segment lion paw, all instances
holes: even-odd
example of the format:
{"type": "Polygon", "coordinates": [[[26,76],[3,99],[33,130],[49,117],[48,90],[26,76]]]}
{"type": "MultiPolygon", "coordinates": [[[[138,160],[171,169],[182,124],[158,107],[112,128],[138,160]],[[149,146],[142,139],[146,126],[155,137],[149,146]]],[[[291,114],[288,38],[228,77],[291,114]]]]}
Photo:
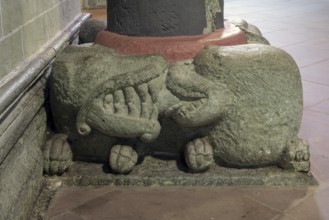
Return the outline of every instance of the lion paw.
{"type": "Polygon", "coordinates": [[[203,172],[209,169],[211,165],[212,165],[214,161],[213,156],[213,151],[212,147],[209,143],[208,139],[206,138],[199,138],[190,142],[186,145],[184,155],[185,153],[185,160],[187,165],[193,173],[194,172],[203,172]]]}
{"type": "Polygon", "coordinates": [[[285,169],[304,172],[308,172],[310,169],[310,159],[309,146],[307,142],[301,139],[297,139],[289,142],[288,146],[284,154],[281,163],[280,161],[280,166],[285,169]]]}
{"type": "Polygon", "coordinates": [[[57,134],[54,136],[46,143],[44,152],[43,157],[44,155],[44,173],[51,175],[60,175],[62,174],[71,166],[73,157],[70,145],[67,140],[67,135],[61,134],[57,134]]]}
{"type": "Polygon", "coordinates": [[[130,172],[136,164],[137,162],[138,157],[137,153],[132,147],[124,145],[116,145],[112,147],[109,158],[109,164],[112,170],[118,173],[125,174],[130,172]]]}

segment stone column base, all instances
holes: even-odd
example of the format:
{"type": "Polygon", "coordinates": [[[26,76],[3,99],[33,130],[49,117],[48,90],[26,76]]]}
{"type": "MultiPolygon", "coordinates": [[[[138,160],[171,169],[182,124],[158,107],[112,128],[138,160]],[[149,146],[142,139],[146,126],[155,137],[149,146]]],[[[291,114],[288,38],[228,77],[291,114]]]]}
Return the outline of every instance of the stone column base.
{"type": "Polygon", "coordinates": [[[96,38],[95,43],[114,49],[120,54],[125,55],[136,55],[157,54],[163,56],[169,61],[177,61],[189,59],[193,59],[199,51],[205,47],[210,45],[227,46],[238,45],[247,43],[247,38],[245,34],[241,29],[230,23],[226,23],[224,29],[220,29],[214,32],[207,34],[191,36],[158,37],[138,37],[122,35],[107,31],[101,31],[96,38]]]}

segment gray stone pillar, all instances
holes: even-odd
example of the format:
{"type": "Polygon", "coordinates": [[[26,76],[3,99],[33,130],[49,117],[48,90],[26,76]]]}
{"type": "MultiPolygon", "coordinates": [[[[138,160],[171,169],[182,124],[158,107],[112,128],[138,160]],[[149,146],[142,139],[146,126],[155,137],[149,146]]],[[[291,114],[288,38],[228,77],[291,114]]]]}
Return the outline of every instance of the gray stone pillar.
{"type": "Polygon", "coordinates": [[[107,0],[108,12],[108,30],[119,34],[133,36],[183,36],[198,35],[212,32],[223,27],[223,0],[124,0],[107,0]]]}

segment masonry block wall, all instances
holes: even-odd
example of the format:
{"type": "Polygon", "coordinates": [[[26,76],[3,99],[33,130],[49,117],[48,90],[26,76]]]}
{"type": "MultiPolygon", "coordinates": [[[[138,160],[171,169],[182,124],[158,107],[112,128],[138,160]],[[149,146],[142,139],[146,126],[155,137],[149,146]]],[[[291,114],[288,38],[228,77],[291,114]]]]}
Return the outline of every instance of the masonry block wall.
{"type": "Polygon", "coordinates": [[[25,60],[34,54],[44,45],[53,38],[71,22],[74,18],[80,14],[80,2],[77,0],[0,0],[0,79],[5,77],[12,70],[25,60]]]}
{"type": "Polygon", "coordinates": [[[45,89],[47,78],[50,72],[50,64],[59,52],[75,38],[82,23],[91,16],[81,13],[80,0],[0,0],[0,219],[30,219],[31,211],[42,187],[42,182],[43,159],[42,152],[47,133],[47,117],[45,107],[45,89]]]}
{"type": "Polygon", "coordinates": [[[89,9],[102,8],[106,8],[107,2],[106,4],[106,0],[81,0],[82,5],[84,9],[89,9]]]}

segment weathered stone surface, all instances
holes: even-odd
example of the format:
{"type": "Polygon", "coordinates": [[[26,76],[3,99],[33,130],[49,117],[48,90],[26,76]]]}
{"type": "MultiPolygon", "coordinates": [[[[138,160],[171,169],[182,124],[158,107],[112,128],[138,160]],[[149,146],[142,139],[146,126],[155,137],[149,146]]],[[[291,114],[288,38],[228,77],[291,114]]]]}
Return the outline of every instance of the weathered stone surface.
{"type": "MultiPolygon", "coordinates": [[[[68,134],[72,144],[73,150],[78,158],[84,158],[90,160],[107,161],[110,148],[116,142],[116,138],[106,137],[97,131],[93,131],[88,137],[82,137],[76,131],[75,127],[77,116],[81,106],[85,99],[94,88],[114,76],[129,72],[133,72],[142,68],[148,65],[155,64],[154,73],[158,74],[163,72],[167,64],[161,57],[151,56],[144,59],[133,57],[125,59],[114,55],[114,52],[105,48],[96,46],[91,48],[79,48],[71,47],[67,48],[60,58],[56,62],[53,67],[54,72],[56,72],[50,80],[51,87],[50,97],[53,116],[55,120],[55,125],[59,132],[68,134]],[[80,58],[86,55],[90,58],[85,61],[86,66],[81,69],[79,65],[81,62],[80,58]],[[82,78],[75,81],[77,72],[81,73],[82,78]],[[97,66],[97,70],[92,67],[95,63],[102,64],[97,66]],[[91,73],[97,72],[96,75],[91,73]],[[62,103],[66,106],[61,106],[62,103]],[[89,82],[96,82],[94,84],[89,82]]],[[[145,120],[140,122],[148,122],[145,120]]],[[[151,101],[147,100],[148,104],[151,101]]],[[[121,121],[116,119],[116,122],[121,121]]],[[[138,132],[134,134],[140,134],[138,132]]]]}
{"type": "Polygon", "coordinates": [[[141,0],[137,1],[131,0],[124,1],[118,0],[108,0],[108,30],[120,34],[132,36],[173,36],[196,35],[210,32],[223,27],[223,1],[221,0],[141,0]]]}
{"type": "Polygon", "coordinates": [[[17,2],[15,1],[8,0],[4,0],[1,2],[2,12],[2,18],[4,35],[6,35],[10,33],[15,29],[21,25],[22,25],[23,18],[22,9],[22,4],[17,4],[17,2]]]}
{"type": "Polygon", "coordinates": [[[95,40],[98,33],[103,30],[106,29],[106,23],[104,20],[96,19],[93,19],[89,20],[82,25],[79,34],[79,39],[81,43],[93,43],[95,40]]]}
{"type": "MultiPolygon", "coordinates": [[[[291,142],[300,143],[297,137],[302,113],[302,90],[299,72],[295,62],[290,55],[279,49],[265,45],[254,44],[229,47],[210,46],[201,51],[193,61],[179,62],[169,65],[161,57],[155,56],[130,57],[117,55],[111,50],[96,46],[89,48],[68,47],[54,64],[50,94],[52,110],[56,126],[59,132],[68,134],[74,154],[88,160],[106,161],[112,146],[118,144],[130,146],[141,156],[149,154],[182,155],[185,144],[194,140],[205,137],[208,144],[198,146],[212,146],[215,164],[232,167],[247,168],[268,166],[288,164],[285,158],[289,158],[297,171],[309,171],[308,145],[293,145],[291,142]]],[[[195,166],[190,163],[193,159],[191,151],[187,151],[187,163],[192,171],[201,171],[208,167],[208,160],[198,158],[195,166]]],[[[197,152],[202,154],[211,152],[205,149],[197,152]]],[[[131,153],[127,160],[132,160],[131,153]]]]}
{"type": "Polygon", "coordinates": [[[42,171],[43,163],[41,149],[40,149],[44,143],[46,134],[46,116],[45,111],[43,108],[34,118],[11,152],[3,162],[0,167],[0,219],[28,219],[28,217],[31,212],[32,208],[41,188],[42,182],[42,171]]]}
{"type": "Polygon", "coordinates": [[[280,166],[286,169],[291,170],[298,170],[307,172],[309,170],[310,164],[310,155],[308,143],[306,141],[299,139],[294,139],[296,140],[291,140],[286,149],[279,165],[280,166]]]}
{"type": "Polygon", "coordinates": [[[239,18],[232,18],[227,21],[235,25],[241,29],[242,30],[243,30],[247,38],[248,43],[251,44],[263,44],[270,45],[269,41],[265,38],[262,35],[261,31],[254,25],[249,23],[243,19],[239,18]]]}
{"type": "Polygon", "coordinates": [[[86,9],[102,8],[106,8],[107,3],[106,0],[83,0],[85,1],[81,1],[83,8],[86,9]]]}
{"type": "Polygon", "coordinates": [[[0,79],[2,79],[16,66],[23,60],[23,51],[21,43],[22,41],[22,36],[21,32],[15,32],[11,37],[6,39],[2,41],[0,41],[0,49],[1,47],[0,59],[1,63],[0,68],[0,79]],[[7,51],[5,52],[2,51],[7,51]]]}
{"type": "Polygon", "coordinates": [[[45,102],[44,93],[45,79],[43,78],[37,82],[32,89],[22,96],[20,100],[17,104],[12,106],[8,110],[8,114],[4,114],[1,116],[0,133],[0,163],[2,163],[9,153],[13,148],[16,144],[18,139],[20,138],[27,128],[36,114],[41,108],[45,102]]]}
{"type": "Polygon", "coordinates": [[[61,9],[61,28],[63,29],[73,21],[81,14],[81,7],[80,0],[71,0],[67,1],[67,0],[65,1],[61,1],[60,5],[59,5],[61,9]]]}
{"type": "Polygon", "coordinates": [[[302,113],[303,105],[301,80],[297,66],[290,55],[276,48],[263,45],[244,45],[246,46],[228,47],[210,47],[202,51],[194,60],[196,71],[211,81],[225,84],[229,90],[235,93],[231,100],[232,104],[228,111],[224,114],[223,119],[210,133],[210,141],[214,146],[214,155],[228,164],[239,167],[247,164],[252,165],[267,165],[280,160],[283,152],[287,146],[289,141],[296,138],[299,129],[302,113]]]}
{"type": "MultiPolygon", "coordinates": [[[[22,10],[21,8],[22,18],[22,24],[24,24],[29,21],[33,19],[36,16],[35,11],[36,10],[35,7],[36,7],[35,2],[34,0],[24,0],[26,1],[21,1],[20,3],[22,10]]],[[[11,16],[13,16],[12,14],[11,16]]]]}
{"type": "Polygon", "coordinates": [[[138,156],[134,149],[130,146],[120,145],[116,145],[111,148],[110,158],[109,159],[109,164],[112,169],[114,172],[123,173],[129,173],[137,163],[138,156]]]}
{"type": "Polygon", "coordinates": [[[51,139],[46,142],[45,148],[43,152],[43,158],[44,160],[43,165],[43,169],[44,173],[51,174],[51,175],[56,174],[60,175],[62,174],[71,166],[73,157],[72,152],[70,148],[70,144],[68,143],[68,139],[67,135],[61,134],[55,134],[51,139]]]}
{"type": "MultiPolygon", "coordinates": [[[[37,14],[38,15],[45,12],[46,11],[51,8],[55,5],[61,2],[58,0],[42,1],[44,0],[35,0],[35,7],[34,11],[35,9],[37,14]]],[[[73,0],[75,1],[77,0],[73,0]]]]}
{"type": "MultiPolygon", "coordinates": [[[[0,31],[0,38],[2,38],[3,34],[2,29],[0,31]]],[[[0,15],[0,25],[2,25],[2,19],[0,15]]]]}
{"type": "Polygon", "coordinates": [[[205,9],[206,15],[205,13],[206,18],[206,22],[207,24],[203,31],[203,33],[209,33],[215,31],[216,29],[223,28],[224,26],[224,0],[205,0],[205,9]]]}
{"type": "Polygon", "coordinates": [[[213,163],[214,161],[213,155],[213,151],[212,147],[209,143],[209,142],[208,138],[198,138],[188,143],[185,147],[184,156],[185,154],[185,161],[191,172],[203,172],[208,170],[213,163]]]}
{"type": "MultiPolygon", "coordinates": [[[[46,28],[48,39],[49,39],[53,38],[58,32],[58,31],[62,29],[62,21],[61,19],[62,7],[60,4],[50,9],[52,10],[47,11],[44,16],[47,22],[47,30],[46,28]]],[[[37,0],[36,0],[36,4],[38,1],[41,2],[41,1],[43,2],[42,4],[46,3],[50,3],[47,1],[37,0]]],[[[42,10],[41,8],[40,10],[42,10]]]]}
{"type": "Polygon", "coordinates": [[[275,167],[271,167],[252,169],[243,169],[227,168],[214,165],[205,173],[187,173],[188,169],[183,161],[179,160],[156,159],[151,157],[146,157],[142,163],[136,166],[134,170],[128,175],[120,175],[114,174],[108,167],[101,164],[85,163],[75,163],[68,172],[59,177],[50,177],[50,180],[57,181],[62,181],[63,185],[99,186],[103,185],[112,186],[175,186],[179,185],[184,186],[228,186],[251,185],[274,186],[289,186],[318,185],[311,173],[303,173],[288,171],[275,167]]]}
{"type": "Polygon", "coordinates": [[[47,26],[46,20],[46,16],[42,16],[37,18],[31,22],[22,27],[23,39],[23,43],[25,59],[31,56],[37,52],[47,41],[47,33],[45,30],[47,26]]]}

